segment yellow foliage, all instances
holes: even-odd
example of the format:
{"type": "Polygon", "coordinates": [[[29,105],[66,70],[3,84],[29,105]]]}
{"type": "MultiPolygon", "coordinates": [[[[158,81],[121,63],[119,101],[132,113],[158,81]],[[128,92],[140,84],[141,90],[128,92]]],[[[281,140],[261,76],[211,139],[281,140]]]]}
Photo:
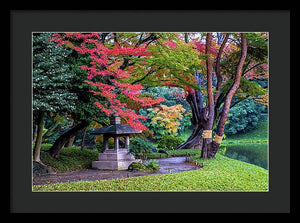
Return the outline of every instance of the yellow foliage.
{"type": "Polygon", "coordinates": [[[163,105],[159,108],[158,108],[153,109],[157,112],[155,116],[153,117],[151,122],[154,124],[158,124],[166,129],[166,131],[172,134],[177,135],[177,131],[178,131],[180,124],[179,120],[180,120],[184,117],[182,116],[185,111],[185,109],[181,106],[183,105],[176,105],[168,107],[169,106],[163,105]]]}

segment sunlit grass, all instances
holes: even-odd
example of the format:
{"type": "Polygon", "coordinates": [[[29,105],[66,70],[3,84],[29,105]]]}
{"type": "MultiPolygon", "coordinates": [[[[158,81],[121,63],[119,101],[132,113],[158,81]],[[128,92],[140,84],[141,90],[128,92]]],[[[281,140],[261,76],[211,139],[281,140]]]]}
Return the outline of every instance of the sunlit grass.
{"type": "Polygon", "coordinates": [[[198,156],[195,156],[191,159],[200,163],[204,163],[204,167],[198,170],[187,171],[183,172],[169,174],[142,176],[140,177],[124,178],[110,180],[92,181],[86,181],[66,183],[59,183],[47,185],[37,185],[33,186],[33,191],[268,191],[268,171],[260,167],[250,164],[228,158],[218,154],[214,159],[202,159],[198,156]]]}

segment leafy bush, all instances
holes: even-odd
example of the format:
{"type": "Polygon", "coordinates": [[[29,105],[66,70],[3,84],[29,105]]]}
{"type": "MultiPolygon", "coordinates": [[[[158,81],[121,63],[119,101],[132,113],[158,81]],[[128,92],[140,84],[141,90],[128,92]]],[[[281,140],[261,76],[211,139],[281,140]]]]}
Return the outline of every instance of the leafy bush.
{"type": "Polygon", "coordinates": [[[159,141],[158,139],[157,146],[159,148],[160,148],[168,150],[173,150],[179,145],[183,143],[185,141],[182,138],[176,137],[169,135],[167,136],[163,136],[159,141]]]}
{"type": "MultiPolygon", "coordinates": [[[[45,164],[51,167],[56,171],[59,172],[63,172],[89,168],[91,167],[92,161],[94,161],[98,159],[98,152],[96,151],[85,149],[81,149],[77,147],[72,147],[68,148],[62,148],[60,155],[57,159],[53,159],[48,153],[42,152],[41,153],[41,161],[45,164]]],[[[48,149],[49,144],[43,147],[48,149]]]]}
{"type": "Polygon", "coordinates": [[[157,172],[160,168],[159,163],[158,165],[158,161],[154,160],[151,160],[147,162],[146,167],[148,172],[157,172]]]}
{"type": "Polygon", "coordinates": [[[235,106],[235,107],[231,108],[228,116],[226,124],[224,133],[227,135],[232,135],[240,133],[244,133],[257,128],[261,122],[265,121],[265,116],[264,114],[266,110],[266,106],[264,106],[258,103],[251,99],[246,99],[235,106]]]}
{"type": "Polygon", "coordinates": [[[147,116],[152,121],[148,123],[144,124],[154,132],[155,136],[159,138],[166,135],[177,135],[180,128],[180,120],[182,120],[184,116],[185,111],[186,111],[181,104],[176,104],[178,105],[171,106],[169,107],[165,105],[161,105],[160,108],[151,108],[147,109],[148,113],[147,116]]]}
{"type": "Polygon", "coordinates": [[[135,162],[131,163],[128,167],[128,171],[136,172],[137,171],[145,171],[146,169],[146,165],[140,162],[135,162]]]}
{"type": "Polygon", "coordinates": [[[130,139],[130,145],[129,152],[136,156],[138,155],[150,153],[151,152],[153,147],[154,147],[150,142],[144,139],[137,137],[130,139]]]}

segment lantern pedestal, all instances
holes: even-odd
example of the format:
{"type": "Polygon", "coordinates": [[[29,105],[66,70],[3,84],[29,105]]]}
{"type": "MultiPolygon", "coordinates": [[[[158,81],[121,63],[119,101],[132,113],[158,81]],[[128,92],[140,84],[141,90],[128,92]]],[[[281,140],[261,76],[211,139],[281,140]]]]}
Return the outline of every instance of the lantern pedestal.
{"type": "Polygon", "coordinates": [[[108,149],[101,153],[99,155],[99,160],[97,161],[93,161],[92,164],[92,168],[104,170],[127,170],[129,165],[133,162],[140,162],[140,160],[136,159],[135,159],[133,155],[129,153],[127,149],[108,149]]]}

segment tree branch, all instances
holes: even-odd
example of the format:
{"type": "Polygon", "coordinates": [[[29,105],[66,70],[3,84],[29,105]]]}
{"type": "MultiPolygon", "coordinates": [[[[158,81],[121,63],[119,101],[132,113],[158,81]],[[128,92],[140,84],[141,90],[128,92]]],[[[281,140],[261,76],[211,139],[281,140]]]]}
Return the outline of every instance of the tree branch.
{"type": "MultiPolygon", "coordinates": [[[[229,35],[231,34],[227,33],[220,47],[216,60],[216,66],[215,64],[216,68],[214,69],[216,69],[217,83],[216,90],[219,91],[220,91],[222,83],[222,77],[220,68],[220,64],[221,56],[222,54],[229,37],[229,35]]],[[[214,98],[215,102],[216,102],[220,94],[221,93],[216,93],[214,98]]]]}
{"type": "Polygon", "coordinates": [[[243,76],[251,70],[255,68],[255,67],[259,67],[258,66],[263,64],[264,63],[259,63],[255,65],[250,68],[242,73],[242,77],[243,76]]]}
{"type": "Polygon", "coordinates": [[[143,77],[140,79],[134,81],[130,84],[135,84],[142,81],[148,76],[153,73],[154,73],[154,70],[147,72],[147,74],[143,77]]]}

